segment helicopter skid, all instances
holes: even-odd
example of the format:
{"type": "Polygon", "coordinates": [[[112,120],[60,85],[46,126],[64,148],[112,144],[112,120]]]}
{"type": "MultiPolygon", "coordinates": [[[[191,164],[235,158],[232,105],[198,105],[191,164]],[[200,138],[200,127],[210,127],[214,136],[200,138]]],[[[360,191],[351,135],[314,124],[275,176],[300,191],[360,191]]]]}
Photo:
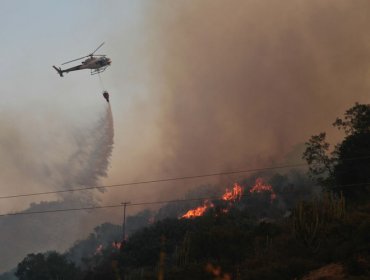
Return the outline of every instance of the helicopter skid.
{"type": "Polygon", "coordinates": [[[91,69],[91,75],[99,74],[100,73],[105,71],[108,66],[106,66],[99,68],[95,69],[91,69]]]}

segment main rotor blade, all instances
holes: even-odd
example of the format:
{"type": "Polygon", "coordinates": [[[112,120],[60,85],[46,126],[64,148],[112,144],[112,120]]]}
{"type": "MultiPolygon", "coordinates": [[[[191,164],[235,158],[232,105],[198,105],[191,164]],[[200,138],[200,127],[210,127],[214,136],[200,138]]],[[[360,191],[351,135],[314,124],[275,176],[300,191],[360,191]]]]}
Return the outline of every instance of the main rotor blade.
{"type": "Polygon", "coordinates": [[[86,56],[72,60],[61,64],[62,65],[67,64],[71,62],[73,62],[79,60],[80,60],[89,56],[91,55],[88,55],[86,56]]]}
{"type": "MultiPolygon", "coordinates": [[[[80,58],[75,59],[61,64],[62,65],[68,64],[68,63],[76,61],[90,56],[91,57],[93,56],[95,52],[105,44],[105,42],[104,42],[100,44],[91,54],[84,56],[80,58]]],[[[96,55],[99,56],[106,56],[104,55],[96,55]]]]}
{"type": "Polygon", "coordinates": [[[90,55],[93,55],[99,48],[105,44],[105,42],[101,43],[90,55]]]}

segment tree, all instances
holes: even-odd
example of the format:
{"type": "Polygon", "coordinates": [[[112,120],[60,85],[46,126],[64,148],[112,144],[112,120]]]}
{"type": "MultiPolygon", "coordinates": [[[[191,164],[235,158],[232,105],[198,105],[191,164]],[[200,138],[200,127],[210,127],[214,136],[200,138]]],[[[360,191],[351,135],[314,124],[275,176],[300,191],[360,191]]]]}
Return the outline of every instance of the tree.
{"type": "Polygon", "coordinates": [[[49,252],[44,254],[40,253],[36,254],[29,254],[18,264],[17,269],[15,274],[19,280],[71,280],[75,280],[80,279],[80,272],[73,263],[69,262],[66,257],[56,252],[49,252]]]}
{"type": "Polygon", "coordinates": [[[344,118],[337,118],[333,125],[340,130],[344,130],[346,136],[341,143],[337,144],[334,150],[329,153],[330,145],[325,141],[325,133],[312,136],[306,144],[306,149],[303,155],[309,165],[311,175],[315,177],[320,184],[335,192],[343,192],[347,198],[356,199],[367,198],[370,193],[370,104],[356,104],[344,113],[344,118]]]}
{"type": "Polygon", "coordinates": [[[326,132],[319,133],[321,134],[311,136],[308,142],[306,142],[306,149],[303,155],[303,157],[309,165],[309,170],[311,177],[314,177],[321,185],[325,186],[330,185],[332,179],[334,174],[334,164],[336,159],[335,155],[335,151],[330,153],[330,144],[326,140],[326,132]]]}
{"type": "Polygon", "coordinates": [[[346,136],[341,144],[337,147],[336,152],[338,157],[338,161],[334,169],[334,176],[338,191],[345,193],[347,197],[359,199],[366,199],[370,193],[370,110],[370,105],[365,105],[356,103],[355,106],[346,111],[344,119],[337,118],[333,125],[345,131],[346,136]]]}

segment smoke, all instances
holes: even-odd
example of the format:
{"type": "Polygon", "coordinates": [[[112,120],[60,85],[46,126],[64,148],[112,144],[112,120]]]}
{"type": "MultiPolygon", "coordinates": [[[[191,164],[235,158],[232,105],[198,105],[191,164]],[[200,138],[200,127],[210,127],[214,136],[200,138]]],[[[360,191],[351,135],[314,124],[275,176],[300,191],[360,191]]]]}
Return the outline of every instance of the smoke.
{"type": "MultiPolygon", "coordinates": [[[[310,136],[324,130],[330,132],[330,124],[356,101],[368,103],[370,82],[370,32],[370,5],[369,1],[328,0],[248,1],[199,0],[175,1],[137,1],[128,8],[125,1],[119,4],[99,4],[98,10],[116,15],[102,25],[107,42],[106,49],[113,62],[105,77],[111,89],[125,94],[115,94],[113,106],[117,106],[115,133],[115,153],[107,182],[115,183],[181,176],[264,166],[281,162],[285,154],[295,149],[296,145],[306,141],[310,136]],[[132,7],[137,17],[129,14],[132,7]]],[[[24,124],[25,134],[19,127],[19,118],[14,117],[14,123],[7,123],[1,118],[0,153],[5,166],[0,169],[0,175],[9,191],[40,191],[40,187],[58,189],[71,184],[94,184],[100,176],[104,176],[106,169],[93,167],[108,164],[103,158],[104,151],[93,148],[95,144],[104,142],[95,128],[86,131],[87,125],[67,130],[54,111],[47,116],[41,116],[41,125],[24,124]]],[[[132,202],[179,197],[186,189],[182,187],[216,182],[202,181],[175,182],[121,190],[132,202]]],[[[102,198],[108,202],[122,202],[117,190],[113,190],[102,198]]],[[[231,177],[217,178],[225,187],[236,179],[231,177]]],[[[83,198],[90,202],[96,200],[90,193],[83,198]]],[[[3,209],[12,209],[11,201],[6,204],[3,209]]],[[[72,232],[62,238],[74,237],[72,232]]]]}
{"type": "MultiPolygon", "coordinates": [[[[28,253],[50,250],[58,250],[62,251],[69,247],[75,240],[85,235],[96,225],[97,221],[92,218],[92,213],[84,211],[52,214],[12,216],[0,218],[0,245],[2,253],[0,257],[0,271],[12,268],[28,253]]],[[[61,190],[84,186],[98,186],[101,178],[107,176],[111,154],[113,149],[113,141],[114,133],[112,112],[109,105],[96,123],[89,127],[80,127],[73,136],[74,142],[73,151],[64,162],[48,166],[50,175],[44,183],[53,183],[48,186],[61,190]]],[[[93,205],[99,202],[98,196],[89,190],[85,192],[73,192],[60,195],[55,201],[43,201],[31,204],[24,212],[51,210],[67,208],[76,208],[93,205]]],[[[55,146],[54,151],[63,148],[65,154],[70,151],[65,146],[59,147],[55,146]]],[[[22,151],[22,145],[18,145],[18,150],[22,151]]],[[[32,170],[38,170],[37,164],[32,170]]],[[[17,147],[17,142],[13,143],[17,147]]],[[[10,138],[15,139],[14,135],[10,138]]],[[[23,169],[16,164],[18,168],[23,169]]]]}
{"type": "MultiPolygon", "coordinates": [[[[285,154],[290,154],[290,163],[300,162],[302,154],[294,153],[312,135],[322,131],[328,131],[329,141],[334,142],[342,136],[331,129],[331,123],[356,102],[369,102],[370,74],[370,35],[368,31],[370,4],[366,1],[329,0],[324,2],[317,0],[310,1],[238,0],[230,2],[216,0],[162,1],[158,2],[138,1],[136,6],[138,17],[115,17],[109,32],[107,51],[114,62],[108,74],[109,84],[125,94],[115,96],[114,106],[119,106],[117,112],[120,121],[116,127],[115,155],[108,180],[112,183],[183,176],[284,164],[285,154]]],[[[181,197],[189,188],[202,184],[218,184],[227,185],[240,178],[236,176],[222,176],[213,179],[195,180],[139,186],[113,190],[105,195],[105,200],[119,202],[116,197],[119,192],[132,201],[141,201],[181,197]]],[[[113,11],[125,11],[125,4],[118,8],[116,4],[103,5],[108,14],[110,5],[113,11]]]]}
{"type": "Polygon", "coordinates": [[[74,136],[78,149],[69,158],[66,165],[60,168],[62,170],[61,183],[62,188],[68,188],[72,185],[96,186],[101,177],[106,177],[109,165],[109,161],[113,148],[113,141],[114,133],[112,112],[110,106],[108,106],[106,111],[102,118],[97,122],[95,126],[89,129],[81,131],[74,136]]]}
{"type": "MultiPolygon", "coordinates": [[[[154,125],[158,125],[160,140],[158,150],[163,151],[162,174],[193,174],[244,167],[263,166],[282,161],[284,155],[292,150],[294,146],[307,140],[309,136],[323,130],[330,130],[330,124],[356,101],[368,102],[370,56],[369,49],[370,36],[367,28],[370,24],[369,9],[370,4],[365,1],[270,1],[235,1],[231,2],[208,0],[202,1],[165,1],[147,4],[144,31],[148,47],[142,59],[147,59],[151,72],[149,105],[160,106],[160,112],[154,125]]],[[[156,114],[157,107],[151,111],[156,114]]]]}

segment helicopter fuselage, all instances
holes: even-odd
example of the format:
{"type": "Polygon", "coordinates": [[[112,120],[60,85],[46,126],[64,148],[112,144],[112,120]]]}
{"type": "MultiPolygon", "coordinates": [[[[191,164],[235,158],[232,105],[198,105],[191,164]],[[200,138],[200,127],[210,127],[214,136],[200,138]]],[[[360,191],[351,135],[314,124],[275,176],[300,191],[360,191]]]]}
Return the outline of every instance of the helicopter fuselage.
{"type": "Polygon", "coordinates": [[[90,69],[91,71],[91,75],[97,74],[103,72],[111,63],[111,59],[110,59],[104,55],[94,55],[97,50],[103,46],[104,42],[97,47],[93,52],[85,56],[66,62],[62,64],[62,65],[83,59],[87,57],[83,62],[79,65],[62,70],[60,67],[53,66],[53,67],[58,73],[61,77],[63,77],[63,73],[67,73],[73,71],[85,69],[90,69]]]}
{"type": "Polygon", "coordinates": [[[63,73],[67,73],[73,71],[81,70],[86,69],[91,69],[91,75],[97,74],[103,72],[110,64],[111,66],[111,59],[105,56],[98,57],[94,56],[90,57],[85,60],[79,65],[69,68],[63,70],[54,66],[53,67],[59,74],[62,78],[63,77],[63,73]]]}
{"type": "Polygon", "coordinates": [[[111,60],[108,58],[104,56],[105,57],[94,57],[88,58],[84,61],[82,62],[80,66],[81,66],[80,69],[98,69],[105,66],[109,66],[111,64],[111,60]]]}

